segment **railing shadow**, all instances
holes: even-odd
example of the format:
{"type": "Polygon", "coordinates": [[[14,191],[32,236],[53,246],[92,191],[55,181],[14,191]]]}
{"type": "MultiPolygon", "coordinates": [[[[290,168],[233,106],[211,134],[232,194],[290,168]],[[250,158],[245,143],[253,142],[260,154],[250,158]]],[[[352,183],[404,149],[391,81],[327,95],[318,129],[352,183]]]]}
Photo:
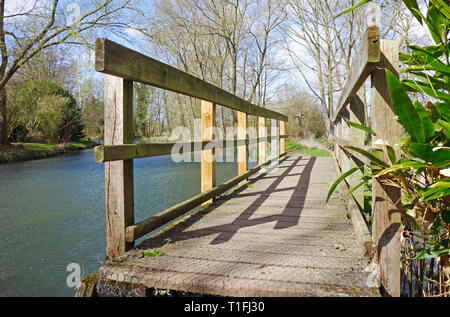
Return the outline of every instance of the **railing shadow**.
{"type": "MultiPolygon", "coordinates": [[[[297,225],[304,206],[305,200],[302,196],[299,201],[296,194],[301,193],[305,193],[305,199],[308,190],[312,169],[316,161],[315,157],[308,158],[306,165],[300,165],[299,162],[305,158],[300,156],[294,159],[292,163],[279,169],[285,169],[265,190],[254,193],[241,193],[249,187],[243,186],[234,192],[230,196],[217,201],[203,212],[195,214],[194,216],[179,224],[183,226],[182,234],[176,229],[177,225],[173,228],[155,237],[150,237],[143,242],[140,247],[147,248],[150,244],[153,248],[165,244],[164,239],[170,237],[173,242],[190,239],[204,237],[208,235],[219,234],[209,244],[220,244],[229,241],[240,229],[272,222],[275,222],[274,230],[286,229],[297,225]],[[200,220],[206,214],[215,210],[228,201],[235,198],[253,196],[260,196],[241,212],[232,222],[224,224],[210,226],[199,229],[189,230],[189,228],[200,220]],[[299,174],[290,174],[294,167],[305,166],[295,186],[290,186],[283,190],[294,190],[288,199],[282,213],[250,219],[269,197],[273,193],[283,191],[277,188],[283,181],[285,177],[299,174]],[[292,204],[295,203],[295,213],[292,213],[292,204]],[[175,231],[179,234],[175,237],[170,234],[175,231]],[[285,221],[287,216],[290,221],[285,221]]],[[[253,184],[266,177],[275,178],[266,172],[250,180],[248,184],[253,184]]],[[[286,158],[281,161],[288,161],[286,158]]]]}

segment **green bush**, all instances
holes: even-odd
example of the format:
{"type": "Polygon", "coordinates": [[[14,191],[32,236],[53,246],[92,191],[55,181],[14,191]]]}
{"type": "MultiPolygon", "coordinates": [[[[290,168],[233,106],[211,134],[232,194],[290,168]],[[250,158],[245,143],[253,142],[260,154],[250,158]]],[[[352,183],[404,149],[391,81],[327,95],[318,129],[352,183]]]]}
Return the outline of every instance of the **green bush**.
{"type": "MultiPolygon", "coordinates": [[[[39,80],[22,83],[16,83],[9,88],[8,105],[8,116],[13,127],[20,125],[28,129],[30,134],[36,135],[37,134],[41,135],[44,141],[56,141],[60,142],[71,141],[76,141],[85,136],[83,133],[84,126],[81,119],[81,110],[77,104],[75,99],[70,92],[54,82],[39,80]]],[[[14,131],[10,131],[10,136],[14,131]]]]}
{"type": "Polygon", "coordinates": [[[45,140],[52,141],[59,141],[64,128],[64,120],[67,115],[71,110],[69,106],[70,102],[69,98],[56,95],[49,95],[44,97],[37,103],[37,115],[36,128],[42,135],[45,140]]]}

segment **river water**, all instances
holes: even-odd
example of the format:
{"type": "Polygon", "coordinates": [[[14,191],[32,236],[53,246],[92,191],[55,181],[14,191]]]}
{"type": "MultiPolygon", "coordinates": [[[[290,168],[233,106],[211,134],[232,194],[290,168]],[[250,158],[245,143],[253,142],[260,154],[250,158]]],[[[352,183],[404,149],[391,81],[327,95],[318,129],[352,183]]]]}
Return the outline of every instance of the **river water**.
{"type": "MultiPolygon", "coordinates": [[[[91,149],[48,159],[6,164],[0,165],[0,296],[74,296],[74,289],[66,286],[68,264],[75,263],[80,265],[85,276],[96,270],[105,258],[105,209],[104,164],[94,162],[94,153],[91,149]]],[[[135,195],[135,222],[139,221],[200,193],[200,163],[174,163],[169,155],[134,160],[135,195]]],[[[237,175],[237,163],[217,163],[217,183],[219,184],[237,175]]]]}

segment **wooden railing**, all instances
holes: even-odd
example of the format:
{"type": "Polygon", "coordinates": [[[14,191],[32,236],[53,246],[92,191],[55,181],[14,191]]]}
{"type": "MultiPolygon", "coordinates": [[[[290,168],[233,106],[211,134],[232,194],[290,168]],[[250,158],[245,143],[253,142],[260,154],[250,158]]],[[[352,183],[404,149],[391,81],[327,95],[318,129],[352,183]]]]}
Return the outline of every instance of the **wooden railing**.
{"type": "MultiPolygon", "coordinates": [[[[399,42],[380,39],[378,27],[374,26],[367,29],[365,36],[361,41],[359,51],[352,65],[351,75],[347,81],[340,98],[333,118],[334,130],[335,150],[333,154],[338,170],[343,173],[353,167],[360,166],[370,166],[367,158],[348,148],[354,146],[380,155],[380,151],[376,146],[365,146],[366,132],[348,125],[347,120],[363,125],[367,125],[365,114],[370,113],[370,127],[377,134],[376,138],[372,136],[372,145],[378,139],[387,140],[392,146],[400,141],[401,133],[401,127],[394,117],[388,92],[385,72],[386,68],[398,75],[398,66],[399,42]],[[366,93],[365,81],[370,75],[371,87],[370,92],[371,98],[369,112],[366,108],[366,93]]],[[[364,189],[360,187],[352,193],[351,198],[347,200],[349,215],[357,228],[360,241],[366,248],[369,253],[373,253],[378,264],[380,281],[382,285],[390,296],[400,296],[400,212],[399,208],[400,190],[382,183],[374,178],[372,188],[372,229],[370,233],[361,215],[364,205],[364,189]]],[[[346,182],[347,188],[352,188],[360,182],[364,172],[363,167],[359,172],[352,174],[346,182]]]]}
{"type": "Polygon", "coordinates": [[[102,38],[96,40],[96,70],[105,74],[104,86],[105,126],[104,145],[95,148],[95,161],[105,163],[105,173],[107,257],[115,258],[133,247],[135,240],[161,227],[199,205],[211,203],[214,198],[242,182],[285,154],[284,131],[287,117],[279,113],[252,104],[226,91],[177,69],[115,43],[102,38]],[[196,196],[135,224],[134,216],[133,159],[154,156],[171,154],[174,143],[133,144],[134,139],[133,112],[133,82],[138,82],[200,99],[201,103],[202,141],[184,142],[181,147],[186,152],[201,150],[201,194],[196,196]],[[238,165],[238,176],[216,187],[216,165],[214,145],[221,147],[237,147],[238,165]],[[215,140],[216,114],[216,105],[221,105],[237,111],[237,140],[215,140]],[[254,141],[258,143],[258,166],[248,171],[248,145],[254,141]],[[249,139],[247,133],[248,115],[258,116],[258,139],[249,139]],[[266,144],[268,140],[274,142],[277,153],[271,157],[266,159],[266,144]],[[271,119],[271,134],[267,137],[267,119],[271,119]]]}

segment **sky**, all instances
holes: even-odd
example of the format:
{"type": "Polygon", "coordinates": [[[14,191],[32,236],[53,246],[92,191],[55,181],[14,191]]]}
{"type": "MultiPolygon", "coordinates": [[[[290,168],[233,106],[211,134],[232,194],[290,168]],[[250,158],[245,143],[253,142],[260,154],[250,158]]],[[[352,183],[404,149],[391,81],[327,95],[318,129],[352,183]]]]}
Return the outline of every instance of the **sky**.
{"type": "MultiPolygon", "coordinates": [[[[121,37],[113,33],[100,31],[97,35],[99,37],[106,37],[111,40],[140,52],[146,55],[153,57],[148,42],[135,30],[131,28],[124,30],[125,36],[121,37]]],[[[6,16],[26,12],[32,10],[33,13],[45,13],[50,11],[52,0],[6,0],[5,5],[6,16]]],[[[61,0],[59,4],[59,9],[62,17],[65,18],[67,23],[73,22],[73,17],[78,13],[82,14],[90,9],[88,4],[92,4],[92,0],[80,0],[76,1],[70,0],[61,0]]],[[[94,71],[94,63],[95,59],[93,50],[89,50],[79,47],[73,47],[69,51],[81,61],[85,62],[86,66],[85,72],[91,72],[96,80],[101,80],[102,75],[94,71]]],[[[297,72],[293,71],[288,74],[290,75],[283,76],[279,79],[279,83],[283,84],[288,77],[289,82],[307,90],[307,87],[297,72]]],[[[135,0],[139,1],[137,8],[146,12],[151,12],[153,8],[153,0],[135,0]]],[[[301,56],[307,63],[310,58],[301,45],[291,41],[291,49],[298,52],[302,52],[301,56]]],[[[294,66],[286,51],[280,49],[277,58],[284,60],[287,64],[288,68],[294,69],[294,66]]],[[[417,23],[412,32],[420,36],[425,35],[424,28],[417,23]]],[[[17,23],[25,22],[25,18],[21,15],[8,19],[17,23]]],[[[315,76],[312,72],[305,69],[307,77],[315,76]]]]}

